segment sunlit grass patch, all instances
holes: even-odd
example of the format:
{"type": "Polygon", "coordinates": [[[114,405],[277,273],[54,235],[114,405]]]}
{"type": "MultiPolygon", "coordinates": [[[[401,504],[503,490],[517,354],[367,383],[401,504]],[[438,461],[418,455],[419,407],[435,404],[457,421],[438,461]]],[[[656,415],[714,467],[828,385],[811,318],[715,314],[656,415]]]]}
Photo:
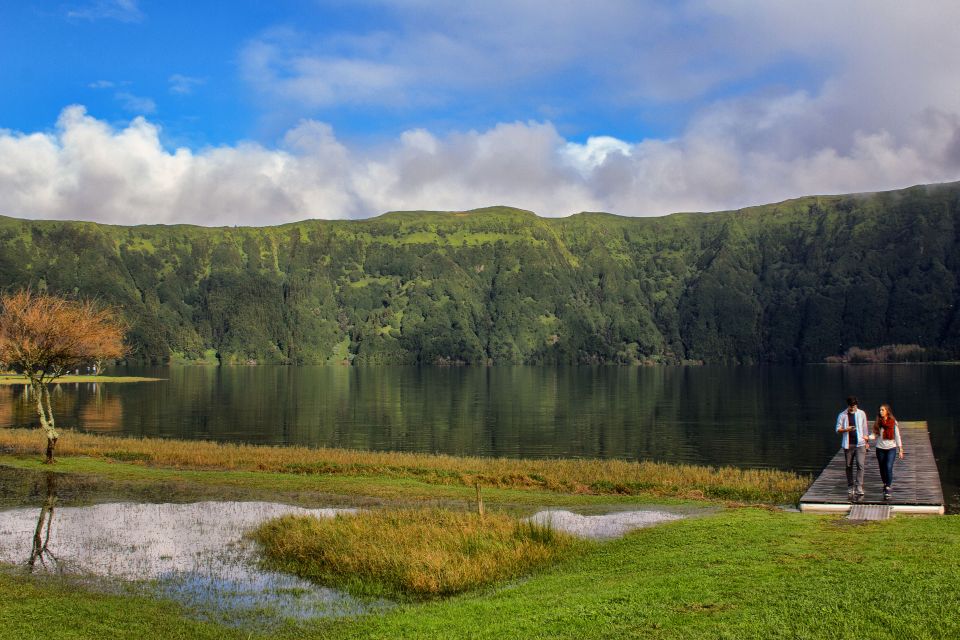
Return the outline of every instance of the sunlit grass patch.
{"type": "Polygon", "coordinates": [[[518,520],[501,514],[479,514],[438,509],[420,509],[370,511],[324,519],[307,516],[287,516],[264,523],[252,536],[261,544],[269,563],[277,568],[323,584],[343,587],[355,593],[426,598],[452,595],[530,574],[586,547],[586,543],[548,527],[518,520]]]}

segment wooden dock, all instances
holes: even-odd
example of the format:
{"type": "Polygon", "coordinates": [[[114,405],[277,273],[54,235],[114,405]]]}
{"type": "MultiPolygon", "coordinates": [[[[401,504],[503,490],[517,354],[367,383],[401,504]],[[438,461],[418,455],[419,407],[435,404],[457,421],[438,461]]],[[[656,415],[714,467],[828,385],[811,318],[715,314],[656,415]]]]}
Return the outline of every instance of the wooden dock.
{"type": "Polygon", "coordinates": [[[846,513],[850,511],[853,504],[870,505],[889,505],[891,513],[942,514],[946,511],[939,475],[930,440],[926,422],[900,422],[899,426],[905,453],[904,459],[895,461],[892,494],[889,500],[884,499],[878,464],[873,447],[867,452],[864,479],[865,496],[853,503],[847,495],[844,452],[841,448],[799,501],[802,512],[819,512],[846,513]]]}

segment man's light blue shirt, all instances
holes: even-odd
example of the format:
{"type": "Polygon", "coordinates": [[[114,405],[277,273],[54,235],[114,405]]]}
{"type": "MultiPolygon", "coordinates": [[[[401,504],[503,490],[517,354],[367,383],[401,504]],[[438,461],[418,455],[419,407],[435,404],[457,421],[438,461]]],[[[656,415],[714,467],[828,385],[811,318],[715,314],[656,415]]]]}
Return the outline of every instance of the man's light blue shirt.
{"type": "MultiPolygon", "coordinates": [[[[868,433],[866,413],[862,409],[858,409],[856,413],[857,437],[855,447],[865,446],[868,433]]],[[[836,426],[836,431],[839,432],[849,426],[848,411],[844,409],[838,416],[836,426]]],[[[842,449],[849,449],[850,436],[853,432],[842,432],[842,449]]]]}

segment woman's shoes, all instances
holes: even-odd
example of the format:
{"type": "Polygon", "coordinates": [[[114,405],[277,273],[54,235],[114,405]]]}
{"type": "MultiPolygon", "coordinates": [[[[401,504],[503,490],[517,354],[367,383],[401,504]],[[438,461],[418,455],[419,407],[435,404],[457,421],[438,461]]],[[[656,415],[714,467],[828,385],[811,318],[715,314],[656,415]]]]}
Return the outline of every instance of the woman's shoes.
{"type": "Polygon", "coordinates": [[[883,494],[883,496],[885,500],[889,500],[891,497],[891,488],[889,487],[884,487],[883,494]]]}

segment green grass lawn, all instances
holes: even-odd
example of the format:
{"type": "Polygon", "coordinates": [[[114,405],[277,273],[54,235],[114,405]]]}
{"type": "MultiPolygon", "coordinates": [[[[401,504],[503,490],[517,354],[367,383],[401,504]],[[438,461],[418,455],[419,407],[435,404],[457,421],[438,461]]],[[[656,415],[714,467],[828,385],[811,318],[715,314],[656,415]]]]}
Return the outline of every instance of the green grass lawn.
{"type": "MultiPolygon", "coordinates": [[[[250,637],[315,638],[960,638],[960,516],[898,517],[888,521],[854,525],[838,516],[815,516],[762,507],[742,507],[733,502],[680,500],[653,493],[590,495],[535,488],[484,487],[483,496],[489,511],[523,516],[547,505],[590,510],[608,510],[646,504],[663,504],[698,516],[641,530],[616,541],[589,544],[532,574],[461,595],[422,603],[407,602],[391,610],[350,619],[320,620],[271,630],[228,627],[197,621],[197,616],[175,604],[142,596],[107,594],[55,580],[30,578],[11,568],[0,569],[0,638],[245,638],[250,637]]],[[[314,472],[294,473],[274,470],[198,468],[180,469],[138,459],[139,448],[103,446],[111,456],[63,455],[55,466],[41,465],[39,453],[0,453],[0,465],[28,472],[49,471],[67,474],[58,485],[76,503],[104,487],[122,498],[167,501],[266,499],[313,506],[343,505],[470,508],[476,495],[473,487],[375,473],[375,466],[362,467],[365,475],[314,472]]],[[[284,453],[263,448],[264,456],[284,453]]]]}
{"type": "Polygon", "coordinates": [[[0,571],[0,638],[6,640],[61,639],[65,640],[123,638],[149,639],[160,638],[173,640],[194,639],[247,638],[247,633],[185,618],[183,609],[174,604],[142,597],[127,597],[94,593],[75,587],[70,587],[49,579],[31,579],[0,571]]]}
{"type": "MultiPolygon", "coordinates": [[[[541,574],[483,592],[422,604],[407,604],[386,614],[288,627],[267,634],[274,637],[309,638],[943,638],[960,637],[960,517],[898,517],[890,521],[855,525],[835,516],[813,516],[759,509],[733,509],[711,516],[674,522],[635,532],[622,539],[600,545],[541,574]]],[[[56,638],[248,637],[247,632],[194,622],[174,605],[137,597],[108,596],[0,574],[0,638],[56,638]]]]}
{"type": "Polygon", "coordinates": [[[960,638],[960,590],[960,521],[955,517],[915,519],[901,518],[886,522],[852,526],[837,518],[743,509],[644,529],[510,589],[402,610],[339,627],[336,637],[599,638],[624,637],[692,638],[960,638]]]}

